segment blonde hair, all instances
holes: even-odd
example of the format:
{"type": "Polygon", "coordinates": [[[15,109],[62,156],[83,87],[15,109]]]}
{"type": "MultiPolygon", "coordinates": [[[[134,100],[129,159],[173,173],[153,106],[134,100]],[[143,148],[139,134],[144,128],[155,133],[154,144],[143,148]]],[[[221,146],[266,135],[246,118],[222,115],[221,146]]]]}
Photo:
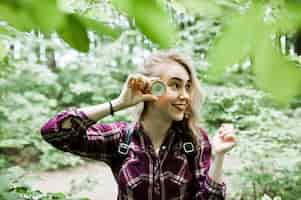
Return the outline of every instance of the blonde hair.
{"type": "MultiPolygon", "coordinates": [[[[199,130],[200,127],[199,124],[201,120],[200,110],[204,100],[204,94],[200,86],[200,82],[197,78],[195,70],[190,59],[179,53],[174,50],[164,51],[166,52],[159,51],[152,53],[147,57],[144,60],[143,64],[138,66],[138,73],[139,73],[145,76],[156,76],[155,65],[166,62],[175,62],[183,66],[189,74],[191,81],[190,106],[189,104],[188,109],[185,114],[186,117],[181,122],[185,123],[184,126],[185,131],[191,135],[196,145],[200,135],[199,130]]],[[[141,103],[135,106],[134,109],[133,116],[135,121],[140,121],[144,113],[145,109],[145,102],[141,102],[141,103]]]]}

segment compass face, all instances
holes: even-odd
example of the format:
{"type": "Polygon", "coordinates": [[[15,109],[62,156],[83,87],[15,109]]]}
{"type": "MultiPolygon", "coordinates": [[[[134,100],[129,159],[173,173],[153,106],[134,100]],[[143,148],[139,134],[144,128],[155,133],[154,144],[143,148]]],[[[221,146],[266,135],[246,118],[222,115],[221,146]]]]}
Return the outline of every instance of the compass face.
{"type": "Polygon", "coordinates": [[[161,96],[166,92],[166,88],[165,85],[162,81],[155,81],[154,83],[153,81],[151,88],[151,92],[152,94],[157,96],[161,96]]]}

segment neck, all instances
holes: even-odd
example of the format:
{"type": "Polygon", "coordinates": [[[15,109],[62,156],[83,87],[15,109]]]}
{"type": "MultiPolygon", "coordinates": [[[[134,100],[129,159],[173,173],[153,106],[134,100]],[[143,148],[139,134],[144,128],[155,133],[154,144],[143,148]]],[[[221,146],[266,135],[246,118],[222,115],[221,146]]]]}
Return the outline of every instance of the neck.
{"type": "Polygon", "coordinates": [[[145,113],[142,120],[141,119],[141,123],[146,134],[148,135],[152,142],[152,143],[156,149],[157,148],[162,144],[164,139],[165,139],[168,130],[172,124],[172,120],[165,117],[158,111],[155,109],[148,109],[145,113]]]}

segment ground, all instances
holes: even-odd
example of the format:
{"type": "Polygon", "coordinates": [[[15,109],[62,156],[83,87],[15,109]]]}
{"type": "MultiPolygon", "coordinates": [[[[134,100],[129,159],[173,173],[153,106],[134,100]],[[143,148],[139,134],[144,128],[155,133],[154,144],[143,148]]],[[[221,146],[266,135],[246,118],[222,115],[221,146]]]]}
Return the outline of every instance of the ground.
{"type": "MultiPolygon", "coordinates": [[[[75,197],[87,197],[93,200],[98,200],[102,199],[109,200],[117,200],[117,185],[113,177],[112,173],[110,169],[105,163],[101,162],[88,162],[81,166],[75,168],[62,170],[51,172],[41,172],[37,173],[29,172],[26,176],[28,181],[33,188],[40,190],[44,192],[63,192],[66,194],[71,194],[75,197]]],[[[238,170],[241,164],[240,160],[230,156],[226,156],[224,166],[225,169],[229,170],[234,171],[238,170]]],[[[226,176],[227,191],[229,192],[233,186],[228,184],[229,181],[226,176]]]]}

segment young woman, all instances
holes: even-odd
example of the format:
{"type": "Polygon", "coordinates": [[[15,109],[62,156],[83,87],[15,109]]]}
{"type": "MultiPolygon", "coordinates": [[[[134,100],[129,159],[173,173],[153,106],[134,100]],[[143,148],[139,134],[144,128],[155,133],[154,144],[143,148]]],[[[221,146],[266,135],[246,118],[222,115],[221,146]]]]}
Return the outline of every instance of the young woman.
{"type": "Polygon", "coordinates": [[[194,69],[181,55],[171,52],[158,52],[150,55],[145,61],[139,74],[130,74],[119,97],[107,103],[83,108],[71,107],[59,113],[45,124],[41,130],[43,138],[58,149],[105,162],[110,166],[118,184],[118,199],[153,200],[190,200],[194,199],[201,200],[221,200],[226,198],[226,186],[222,179],[222,169],[224,156],[236,143],[233,126],[229,124],[224,124],[220,127],[210,143],[207,134],[204,129],[198,126],[199,116],[203,97],[194,69]],[[95,123],[99,120],[117,111],[135,105],[139,111],[134,122],[95,123]],[[164,93],[159,96],[144,92],[156,77],[165,87],[164,93]]]}

